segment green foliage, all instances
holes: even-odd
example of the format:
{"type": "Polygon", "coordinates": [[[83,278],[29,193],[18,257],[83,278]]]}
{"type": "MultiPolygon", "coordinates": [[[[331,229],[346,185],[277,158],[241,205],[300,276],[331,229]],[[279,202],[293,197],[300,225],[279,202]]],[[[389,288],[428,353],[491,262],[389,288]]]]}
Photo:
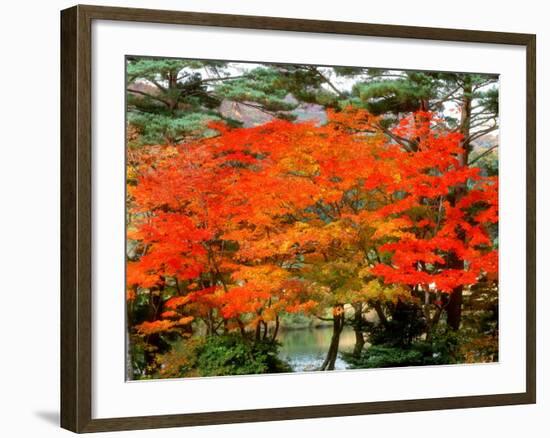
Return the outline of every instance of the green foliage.
{"type": "Polygon", "coordinates": [[[205,343],[199,346],[196,351],[197,361],[195,365],[199,374],[203,376],[236,375],[285,372],[290,371],[289,366],[277,358],[278,343],[266,340],[253,342],[234,333],[221,336],[214,336],[207,338],[205,343]]]}
{"type": "Polygon", "coordinates": [[[315,298],[327,306],[330,306],[341,303],[349,302],[351,297],[365,285],[359,273],[362,266],[344,259],[336,259],[330,261],[324,262],[309,269],[304,270],[303,274],[304,278],[311,280],[317,289],[319,296],[315,298]],[[328,289],[332,292],[330,294],[322,293],[328,289]]]}
{"type": "Polygon", "coordinates": [[[499,171],[498,166],[498,151],[494,150],[488,153],[486,148],[485,150],[481,149],[474,154],[473,153],[470,161],[475,160],[474,166],[480,168],[484,175],[491,176],[497,176],[499,171]]]}
{"type": "Polygon", "coordinates": [[[425,365],[434,365],[460,363],[465,362],[459,348],[464,341],[464,335],[459,331],[454,331],[442,326],[433,330],[431,334],[431,340],[426,340],[418,342],[413,347],[422,352],[425,365]]]}
{"type": "Polygon", "coordinates": [[[215,87],[216,94],[230,100],[253,102],[257,103],[267,110],[272,111],[288,111],[295,108],[296,104],[285,99],[289,91],[278,82],[279,77],[275,69],[261,67],[253,70],[244,77],[237,79],[223,82],[215,87]]]}
{"type": "Polygon", "coordinates": [[[377,368],[390,367],[397,367],[422,365],[422,353],[413,349],[403,349],[389,346],[379,345],[370,347],[363,352],[360,357],[355,357],[350,353],[343,354],[344,359],[347,361],[351,369],[377,368]]]}
{"type": "Polygon", "coordinates": [[[365,107],[373,114],[392,113],[402,113],[414,111],[420,109],[422,100],[428,100],[434,95],[436,84],[432,77],[422,73],[408,73],[406,79],[384,79],[367,83],[359,83],[354,86],[353,90],[353,94],[358,97],[365,107]]]}
{"type": "Polygon", "coordinates": [[[201,62],[166,58],[132,58],[134,57],[128,59],[127,68],[128,81],[131,82],[137,79],[146,79],[158,81],[166,78],[171,74],[177,74],[185,68],[193,68],[197,69],[202,67],[201,62]]]}
{"type": "Polygon", "coordinates": [[[498,287],[495,282],[488,281],[486,282],[481,282],[473,286],[470,293],[464,297],[464,306],[466,310],[463,315],[461,330],[463,337],[463,341],[460,349],[462,354],[467,362],[491,362],[498,361],[498,340],[499,334],[498,323],[499,317],[498,294],[498,287]]]}
{"type": "Polygon", "coordinates": [[[146,350],[150,348],[148,344],[144,342],[142,338],[138,336],[132,336],[129,345],[130,346],[129,357],[131,364],[132,375],[131,378],[135,380],[141,379],[145,375],[147,368],[147,361],[146,350]]]}
{"type": "Polygon", "coordinates": [[[354,77],[362,74],[365,70],[364,68],[360,67],[351,67],[339,66],[335,66],[334,69],[335,73],[341,76],[348,77],[354,77]]]}
{"type": "Polygon", "coordinates": [[[131,143],[133,147],[145,144],[170,143],[179,142],[189,136],[199,137],[213,134],[207,128],[208,121],[222,119],[215,109],[221,100],[212,94],[203,79],[201,71],[222,69],[226,63],[188,60],[145,58],[130,58],[127,62],[127,93],[128,123],[138,131],[139,138],[131,143]]]}
{"type": "Polygon", "coordinates": [[[402,346],[386,344],[378,345],[373,345],[362,352],[360,356],[356,357],[351,354],[345,354],[344,359],[350,364],[350,368],[374,368],[435,365],[459,363],[464,359],[457,352],[460,341],[460,335],[452,331],[440,330],[433,333],[431,341],[423,340],[416,341],[407,346],[402,346]]]}
{"type": "Polygon", "coordinates": [[[498,115],[499,109],[499,92],[497,87],[492,87],[485,91],[476,93],[476,98],[479,99],[479,104],[484,107],[485,111],[491,112],[498,115]]]}
{"type": "Polygon", "coordinates": [[[155,378],[173,378],[230,375],[239,375],[290,372],[291,368],[287,363],[278,358],[279,343],[268,340],[253,341],[236,333],[204,337],[180,338],[171,342],[171,348],[155,356],[154,368],[148,368],[145,359],[146,355],[143,349],[146,344],[137,342],[132,348],[141,354],[134,354],[134,379],[151,378],[152,374],[155,378]]]}
{"type": "Polygon", "coordinates": [[[287,65],[275,67],[278,77],[274,84],[284,89],[299,101],[310,103],[315,103],[327,106],[335,106],[339,96],[335,94],[334,90],[330,91],[324,88],[323,85],[328,79],[323,74],[318,67],[305,65],[287,65]]]}
{"type": "Polygon", "coordinates": [[[140,135],[137,145],[146,144],[171,144],[182,141],[187,136],[211,136],[216,132],[207,128],[208,123],[213,121],[220,120],[220,117],[213,113],[209,112],[189,112],[179,111],[173,114],[132,112],[128,112],[128,122],[131,124],[139,131],[140,135]]]}

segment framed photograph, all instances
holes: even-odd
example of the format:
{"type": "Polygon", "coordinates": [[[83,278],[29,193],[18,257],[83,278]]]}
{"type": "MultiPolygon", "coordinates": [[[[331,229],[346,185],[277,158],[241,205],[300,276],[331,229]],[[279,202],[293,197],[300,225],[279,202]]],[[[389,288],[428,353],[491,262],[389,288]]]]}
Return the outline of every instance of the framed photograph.
{"type": "Polygon", "coordinates": [[[61,424],[68,430],[86,432],[280,420],[535,403],[535,35],[465,30],[88,6],[76,6],[61,12],[61,424]]]}

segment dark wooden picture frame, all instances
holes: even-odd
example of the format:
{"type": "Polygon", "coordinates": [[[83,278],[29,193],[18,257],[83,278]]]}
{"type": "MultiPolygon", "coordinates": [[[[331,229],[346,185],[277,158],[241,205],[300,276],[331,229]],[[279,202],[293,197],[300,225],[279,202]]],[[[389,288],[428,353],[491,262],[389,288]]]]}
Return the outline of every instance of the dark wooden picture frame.
{"type": "Polygon", "coordinates": [[[536,35],[526,34],[309,20],[281,18],[87,6],[80,5],[61,11],[61,426],[75,432],[90,432],[297,419],[492,406],[536,403],[536,287],[535,232],[536,204],[535,198],[536,80],[535,73],[536,35]],[[92,271],[91,266],[92,230],[92,170],[91,139],[92,132],[91,47],[92,43],[91,26],[93,20],[107,20],[288,31],[482,43],[525,46],[526,50],[526,124],[527,167],[526,306],[526,392],[520,393],[326,405],[169,415],[92,419],[92,271]]]}

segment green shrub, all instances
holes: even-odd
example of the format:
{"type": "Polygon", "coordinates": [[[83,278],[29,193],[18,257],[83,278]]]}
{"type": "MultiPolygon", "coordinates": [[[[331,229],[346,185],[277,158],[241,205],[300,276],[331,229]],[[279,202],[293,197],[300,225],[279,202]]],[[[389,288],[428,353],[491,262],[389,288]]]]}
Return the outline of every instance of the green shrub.
{"type": "Polygon", "coordinates": [[[376,368],[409,366],[422,365],[422,353],[413,349],[406,349],[395,347],[380,345],[372,346],[364,351],[358,358],[350,354],[343,355],[345,360],[347,361],[352,369],[376,368]]]}
{"type": "Polygon", "coordinates": [[[426,340],[415,341],[408,346],[397,346],[389,344],[373,345],[363,351],[359,358],[349,354],[342,355],[352,369],[395,367],[430,365],[436,365],[460,363],[464,361],[464,359],[459,352],[460,340],[460,335],[452,331],[446,331],[442,329],[434,332],[430,341],[426,340]]]}
{"type": "Polygon", "coordinates": [[[209,337],[204,344],[200,345],[196,352],[197,359],[196,366],[199,375],[204,376],[236,375],[268,373],[286,372],[290,371],[290,367],[276,356],[279,346],[276,342],[264,341],[253,342],[236,334],[227,335],[209,337]]]}

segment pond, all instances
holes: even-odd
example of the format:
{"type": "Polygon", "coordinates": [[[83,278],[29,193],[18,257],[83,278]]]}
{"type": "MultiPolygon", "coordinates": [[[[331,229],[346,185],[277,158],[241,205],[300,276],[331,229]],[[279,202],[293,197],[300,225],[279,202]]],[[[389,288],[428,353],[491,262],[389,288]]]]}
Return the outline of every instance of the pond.
{"type": "MultiPolygon", "coordinates": [[[[286,330],[281,330],[277,339],[282,345],[279,351],[279,357],[289,363],[293,370],[297,372],[308,371],[313,371],[319,368],[322,364],[326,356],[329,346],[332,334],[332,327],[318,327],[312,328],[286,330]]],[[[352,352],[355,342],[355,334],[351,327],[345,326],[341,334],[339,348],[339,354],[335,364],[335,370],[342,370],[347,368],[347,363],[340,357],[340,352],[352,352]]]]}

